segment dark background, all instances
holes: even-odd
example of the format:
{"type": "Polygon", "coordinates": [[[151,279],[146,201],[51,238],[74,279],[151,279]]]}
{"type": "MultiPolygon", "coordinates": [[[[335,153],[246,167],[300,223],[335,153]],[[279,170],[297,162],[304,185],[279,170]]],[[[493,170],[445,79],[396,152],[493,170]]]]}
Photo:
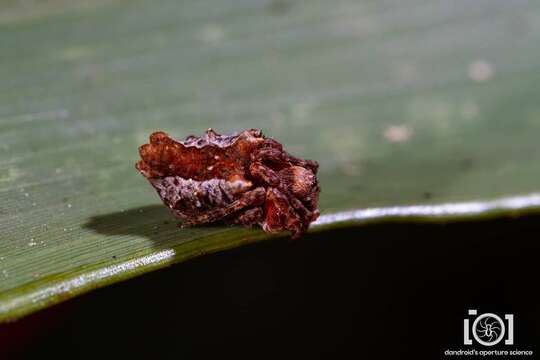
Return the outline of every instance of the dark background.
{"type": "Polygon", "coordinates": [[[515,346],[475,347],[479,350],[508,349],[536,350],[540,333],[540,305],[536,291],[540,227],[539,216],[517,219],[510,218],[470,223],[421,225],[392,223],[369,225],[310,235],[299,241],[273,240],[199,258],[90,293],[0,328],[1,358],[19,358],[36,359],[51,355],[55,358],[74,358],[95,359],[112,356],[152,358],[231,358],[235,359],[320,358],[443,358],[444,349],[462,349],[463,321],[468,309],[477,309],[479,313],[494,312],[502,316],[511,312],[515,317],[515,346]]]}

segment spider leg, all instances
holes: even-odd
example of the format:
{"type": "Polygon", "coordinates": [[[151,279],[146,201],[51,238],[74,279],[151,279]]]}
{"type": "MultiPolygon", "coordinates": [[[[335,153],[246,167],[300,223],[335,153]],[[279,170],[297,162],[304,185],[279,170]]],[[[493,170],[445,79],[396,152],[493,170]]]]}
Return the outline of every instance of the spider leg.
{"type": "Polygon", "coordinates": [[[308,222],[308,223],[312,221],[313,217],[315,214],[311,211],[295,196],[287,189],[281,183],[278,188],[281,193],[285,194],[288,198],[289,202],[299,215],[308,222]]]}
{"type": "Polygon", "coordinates": [[[233,218],[229,221],[228,222],[232,224],[237,224],[251,226],[251,225],[255,225],[262,221],[263,217],[263,212],[261,208],[260,207],[256,207],[247,210],[242,214],[237,217],[233,218]]]}
{"type": "Polygon", "coordinates": [[[255,161],[281,161],[285,160],[284,156],[284,152],[282,148],[270,147],[265,147],[260,149],[252,155],[252,159],[255,161]]]}
{"type": "Polygon", "coordinates": [[[265,165],[262,162],[256,161],[251,164],[249,169],[252,176],[261,180],[270,186],[277,186],[280,184],[280,180],[276,172],[265,165]]]}
{"type": "Polygon", "coordinates": [[[309,223],[316,220],[319,216],[319,212],[317,209],[317,204],[319,187],[317,183],[311,190],[310,193],[306,197],[301,200],[289,190],[282,181],[277,188],[288,197],[289,201],[296,211],[301,217],[309,223]],[[303,204],[305,200],[308,204],[303,204]],[[313,211],[309,209],[315,209],[313,211]]]}
{"type": "Polygon", "coordinates": [[[319,196],[320,191],[320,187],[318,181],[317,181],[315,186],[313,187],[311,191],[306,198],[306,201],[308,201],[310,208],[317,209],[318,196],[319,196]]]}
{"type": "Polygon", "coordinates": [[[277,232],[284,229],[292,232],[292,238],[298,238],[305,232],[306,226],[302,224],[299,216],[291,205],[286,195],[284,194],[276,188],[269,188],[267,191],[266,210],[266,218],[263,227],[266,232],[277,232]]]}
{"type": "Polygon", "coordinates": [[[265,192],[264,188],[260,187],[253,190],[245,192],[241,197],[224,207],[218,208],[214,208],[195,214],[188,219],[182,218],[184,219],[183,226],[188,226],[216,221],[224,218],[244,208],[260,205],[265,202],[265,192]]]}
{"type": "Polygon", "coordinates": [[[317,173],[319,165],[318,162],[311,160],[306,160],[297,158],[285,152],[286,160],[294,165],[303,167],[309,169],[315,174],[317,173]]]}
{"type": "Polygon", "coordinates": [[[271,138],[266,138],[264,143],[267,148],[275,148],[281,151],[283,148],[282,144],[271,138]]]}
{"type": "Polygon", "coordinates": [[[255,156],[258,161],[276,161],[285,162],[312,170],[312,171],[316,175],[319,165],[316,161],[310,160],[306,160],[298,158],[292,155],[287,152],[282,150],[282,147],[266,147],[259,150],[255,156]]]}

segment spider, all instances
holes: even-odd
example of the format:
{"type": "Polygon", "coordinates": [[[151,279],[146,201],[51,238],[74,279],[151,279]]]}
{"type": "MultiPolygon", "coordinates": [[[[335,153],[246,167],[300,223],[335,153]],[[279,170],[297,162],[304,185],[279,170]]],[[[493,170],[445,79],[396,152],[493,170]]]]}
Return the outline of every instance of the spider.
{"type": "Polygon", "coordinates": [[[501,332],[501,328],[496,320],[493,321],[495,322],[488,322],[489,318],[486,318],[480,321],[479,322],[479,329],[476,330],[479,335],[480,338],[485,338],[490,342],[497,338],[501,332]]]}
{"type": "Polygon", "coordinates": [[[141,146],[139,150],[141,158],[135,166],[145,176],[174,215],[181,220],[183,226],[187,226],[218,221],[249,226],[259,224],[268,233],[290,231],[294,239],[304,234],[312,221],[316,220],[319,215],[317,205],[320,188],[316,175],[318,168],[318,162],[297,158],[284,151],[282,145],[273,139],[264,136],[260,130],[251,129],[230,135],[221,135],[209,128],[202,137],[188,136],[185,141],[176,141],[163,132],[154,132],[150,137],[150,143],[141,146]]]}

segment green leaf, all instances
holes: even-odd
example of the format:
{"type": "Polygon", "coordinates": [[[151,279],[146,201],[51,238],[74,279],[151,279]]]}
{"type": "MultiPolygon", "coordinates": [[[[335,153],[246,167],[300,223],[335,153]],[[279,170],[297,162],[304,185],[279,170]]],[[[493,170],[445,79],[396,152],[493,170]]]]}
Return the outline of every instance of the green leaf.
{"type": "Polygon", "coordinates": [[[322,219],[313,231],[385,219],[446,220],[532,211],[539,208],[540,148],[539,56],[540,6],[532,1],[455,1],[443,3],[424,1],[218,1],[50,1],[27,7],[25,2],[6,1],[0,7],[0,320],[13,319],[87,291],[202,254],[268,238],[261,230],[213,226],[179,229],[144,178],[136,172],[137,148],[152,131],[160,129],[180,138],[212,128],[225,133],[247,128],[262,128],[264,133],[281,141],[292,154],[320,161],[322,219]]]}

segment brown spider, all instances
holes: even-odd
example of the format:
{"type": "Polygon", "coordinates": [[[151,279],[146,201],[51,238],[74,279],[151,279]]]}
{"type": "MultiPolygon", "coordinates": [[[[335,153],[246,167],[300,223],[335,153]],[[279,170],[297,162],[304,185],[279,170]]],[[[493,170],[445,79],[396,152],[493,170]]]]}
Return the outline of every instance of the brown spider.
{"type": "Polygon", "coordinates": [[[227,223],[249,225],[260,224],[264,231],[271,233],[287,230],[291,232],[293,238],[298,238],[305,232],[312,221],[316,220],[319,214],[317,203],[320,190],[316,176],[318,165],[315,161],[301,159],[288,154],[278,142],[262,135],[260,130],[252,129],[231,135],[220,135],[209,128],[202,137],[188,136],[185,141],[176,141],[163,132],[155,132],[150,137],[150,143],[141,146],[139,150],[141,159],[135,166],[149,181],[175,216],[182,220],[183,225],[194,225],[222,220],[227,223]]]}

